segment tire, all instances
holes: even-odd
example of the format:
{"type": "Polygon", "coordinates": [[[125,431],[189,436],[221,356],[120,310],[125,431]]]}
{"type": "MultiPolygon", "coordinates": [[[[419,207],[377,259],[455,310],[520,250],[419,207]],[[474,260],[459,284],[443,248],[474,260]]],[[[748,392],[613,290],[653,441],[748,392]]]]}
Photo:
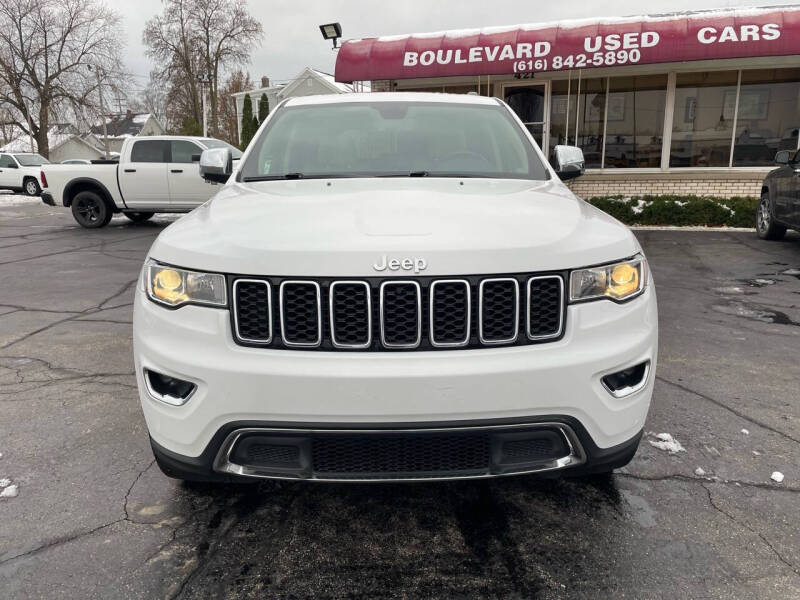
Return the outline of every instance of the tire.
{"type": "Polygon", "coordinates": [[[89,229],[101,228],[107,225],[110,221],[113,214],[110,206],[100,195],[93,191],[81,191],[72,199],[71,208],[73,216],[77,223],[83,227],[89,229]]]}
{"type": "Polygon", "coordinates": [[[124,215],[134,223],[142,223],[148,220],[153,217],[154,213],[152,212],[125,212],[124,215]]]}
{"type": "Polygon", "coordinates": [[[769,240],[779,240],[783,238],[786,232],[787,228],[775,222],[773,214],[772,203],[767,191],[761,193],[761,198],[757,209],[756,220],[756,228],[758,236],[762,239],[769,240]]]}
{"type": "Polygon", "coordinates": [[[39,196],[41,192],[41,188],[37,180],[32,177],[28,177],[30,178],[26,178],[23,184],[23,188],[27,196],[39,196]]]}

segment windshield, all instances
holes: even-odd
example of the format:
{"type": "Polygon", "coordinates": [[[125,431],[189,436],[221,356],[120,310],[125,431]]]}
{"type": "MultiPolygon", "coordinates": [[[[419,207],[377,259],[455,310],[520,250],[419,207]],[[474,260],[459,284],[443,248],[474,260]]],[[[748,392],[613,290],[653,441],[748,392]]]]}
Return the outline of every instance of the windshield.
{"type": "Polygon", "coordinates": [[[244,181],[282,179],[342,177],[416,176],[507,178],[545,180],[549,175],[529,139],[503,106],[437,102],[395,102],[375,101],[289,107],[278,110],[265,129],[253,143],[253,149],[242,169],[241,176],[244,181]]]}
{"type": "Polygon", "coordinates": [[[51,164],[48,160],[40,155],[36,154],[26,154],[22,155],[15,155],[15,157],[21,166],[27,167],[31,167],[40,166],[46,164],[51,164]]]}
{"type": "Polygon", "coordinates": [[[232,156],[234,160],[240,159],[243,154],[241,150],[230,144],[226,142],[212,138],[202,138],[201,141],[207,148],[227,148],[231,150],[232,156]]]}

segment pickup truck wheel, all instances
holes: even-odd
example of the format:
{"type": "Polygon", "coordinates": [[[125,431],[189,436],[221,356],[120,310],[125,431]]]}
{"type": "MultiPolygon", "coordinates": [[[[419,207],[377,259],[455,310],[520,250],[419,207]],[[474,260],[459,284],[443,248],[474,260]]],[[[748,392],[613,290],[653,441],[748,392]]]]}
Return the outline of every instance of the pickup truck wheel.
{"type": "Polygon", "coordinates": [[[102,197],[92,191],[81,191],[72,199],[72,214],[78,224],[85,228],[101,228],[108,224],[112,217],[112,212],[109,206],[102,197]]]}
{"type": "Polygon", "coordinates": [[[29,196],[36,196],[40,195],[41,191],[40,185],[36,179],[32,177],[26,179],[24,183],[24,187],[25,193],[29,196]]]}
{"type": "Polygon", "coordinates": [[[152,212],[125,212],[124,215],[134,223],[141,223],[146,221],[153,217],[154,213],[152,212]]]}
{"type": "Polygon", "coordinates": [[[768,192],[762,192],[756,215],[756,227],[758,236],[762,239],[771,240],[778,240],[784,237],[787,228],[775,222],[773,215],[772,204],[768,192]]]}

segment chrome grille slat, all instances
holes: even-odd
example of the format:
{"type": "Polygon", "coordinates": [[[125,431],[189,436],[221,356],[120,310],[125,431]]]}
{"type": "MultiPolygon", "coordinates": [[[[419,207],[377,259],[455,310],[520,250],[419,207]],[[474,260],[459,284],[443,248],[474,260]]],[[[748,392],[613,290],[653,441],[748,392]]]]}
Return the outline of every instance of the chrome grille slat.
{"type": "Polygon", "coordinates": [[[482,344],[494,345],[515,342],[519,334],[519,283],[515,278],[506,277],[504,278],[490,278],[482,280],[479,287],[479,338],[482,344]],[[513,320],[512,329],[513,333],[509,336],[504,337],[488,336],[485,333],[485,322],[489,319],[486,319],[485,310],[487,302],[485,298],[487,285],[508,283],[513,285],[513,308],[510,312],[511,316],[509,320],[513,320]]]}
{"type": "Polygon", "coordinates": [[[564,317],[564,281],[562,277],[557,275],[547,275],[543,276],[535,276],[528,279],[526,286],[526,333],[528,338],[533,341],[545,340],[559,337],[562,333],[564,317]],[[534,299],[532,289],[535,284],[543,281],[555,281],[558,289],[557,297],[558,305],[558,311],[557,326],[552,328],[548,333],[541,333],[538,322],[536,325],[538,331],[534,332],[534,324],[532,321],[532,311],[535,306],[535,302],[539,302],[538,298],[534,299]]]}
{"type": "Polygon", "coordinates": [[[335,348],[364,349],[369,347],[372,342],[372,314],[371,291],[370,285],[366,281],[346,280],[339,280],[331,283],[329,289],[329,310],[331,343],[335,348]],[[361,343],[347,342],[339,341],[336,336],[337,310],[341,310],[341,304],[337,302],[337,287],[342,286],[363,287],[365,291],[365,306],[366,316],[365,341],[361,343]]]}
{"type": "Polygon", "coordinates": [[[469,282],[463,279],[440,279],[432,282],[429,287],[429,337],[431,344],[435,347],[461,347],[466,346],[469,342],[471,333],[470,329],[471,321],[471,290],[469,282]],[[437,324],[442,328],[450,325],[441,322],[443,317],[437,315],[436,304],[437,286],[456,284],[465,288],[465,317],[463,320],[463,325],[465,333],[463,339],[451,341],[437,341],[437,334],[436,330],[437,324]]]}
{"type": "MultiPolygon", "coordinates": [[[[317,282],[309,280],[289,280],[281,282],[279,293],[279,308],[280,314],[281,336],[284,344],[289,347],[306,348],[311,348],[319,346],[322,341],[322,325],[321,294],[320,287],[317,282]],[[316,303],[315,309],[316,315],[316,335],[314,340],[291,340],[287,334],[287,311],[286,300],[287,291],[291,286],[296,286],[300,287],[311,286],[315,289],[316,303]]],[[[302,327],[309,327],[305,322],[297,324],[302,327]]]]}
{"type": "MultiPolygon", "coordinates": [[[[412,349],[416,348],[420,345],[422,338],[422,298],[421,289],[419,283],[415,281],[394,280],[383,282],[380,287],[380,326],[381,342],[384,347],[396,349],[412,349]],[[416,337],[413,342],[392,342],[387,339],[387,317],[389,317],[386,310],[386,297],[387,289],[393,287],[401,287],[404,286],[411,286],[415,289],[416,311],[416,337]]],[[[397,337],[394,332],[389,332],[389,335],[397,337]]],[[[404,324],[397,323],[402,327],[404,324]]]]}
{"type": "MultiPolygon", "coordinates": [[[[235,312],[234,324],[236,336],[239,340],[255,344],[263,345],[267,345],[271,343],[273,338],[272,323],[272,311],[271,288],[270,283],[262,280],[248,279],[239,279],[234,282],[233,289],[234,314],[235,312]],[[244,309],[240,295],[243,286],[252,286],[253,288],[264,287],[266,291],[266,309],[263,323],[248,318],[251,324],[250,328],[255,327],[263,327],[265,324],[268,331],[267,336],[253,336],[243,334],[240,321],[240,317],[243,313],[244,309]]],[[[254,298],[252,304],[260,304],[260,298],[254,298]]],[[[259,310],[254,305],[253,310],[259,310]]]]}

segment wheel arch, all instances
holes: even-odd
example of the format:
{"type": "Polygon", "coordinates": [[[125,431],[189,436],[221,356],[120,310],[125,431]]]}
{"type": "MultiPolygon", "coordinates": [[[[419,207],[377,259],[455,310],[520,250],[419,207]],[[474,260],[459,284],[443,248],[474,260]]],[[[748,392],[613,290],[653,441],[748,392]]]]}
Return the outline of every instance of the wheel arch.
{"type": "Polygon", "coordinates": [[[114,202],[111,194],[105,185],[96,179],[88,178],[76,178],[68,183],[63,192],[63,206],[70,207],[75,196],[82,191],[92,191],[98,193],[102,199],[106,202],[111,210],[115,213],[119,211],[114,202]]]}

